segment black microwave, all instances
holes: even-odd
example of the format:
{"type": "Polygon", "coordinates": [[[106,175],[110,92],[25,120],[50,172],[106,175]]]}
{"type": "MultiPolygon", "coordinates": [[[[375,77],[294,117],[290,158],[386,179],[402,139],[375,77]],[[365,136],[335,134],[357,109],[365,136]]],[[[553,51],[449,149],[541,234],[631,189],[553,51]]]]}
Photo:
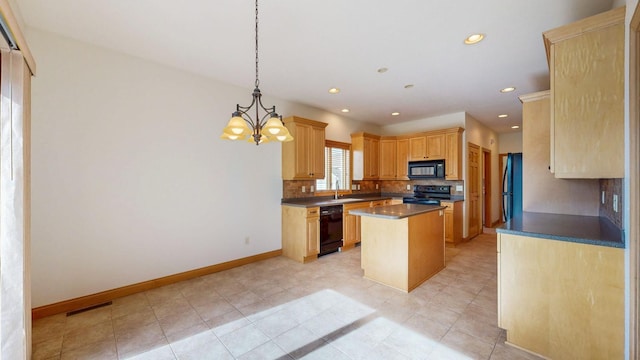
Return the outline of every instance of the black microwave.
{"type": "Polygon", "coordinates": [[[409,179],[422,179],[441,178],[445,178],[445,160],[430,160],[428,161],[412,161],[408,162],[408,175],[409,179]]]}

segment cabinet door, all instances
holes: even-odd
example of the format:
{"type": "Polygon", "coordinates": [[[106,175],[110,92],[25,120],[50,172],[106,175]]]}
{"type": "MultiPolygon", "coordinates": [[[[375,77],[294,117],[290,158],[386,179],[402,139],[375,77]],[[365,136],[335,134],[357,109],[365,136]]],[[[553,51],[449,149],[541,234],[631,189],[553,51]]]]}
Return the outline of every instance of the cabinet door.
{"type": "Polygon", "coordinates": [[[426,158],[430,160],[445,159],[445,138],[444,134],[439,134],[437,135],[426,135],[426,158]]]}
{"type": "Polygon", "coordinates": [[[556,178],[621,178],[625,177],[624,168],[624,51],[625,46],[624,9],[619,8],[612,11],[602,19],[602,27],[594,30],[581,33],[553,44],[551,48],[550,69],[551,74],[552,138],[552,157],[551,166],[556,178]],[[613,14],[617,10],[619,21],[612,25],[613,14]]]}
{"type": "Polygon", "coordinates": [[[396,168],[396,178],[399,180],[408,180],[408,170],[409,148],[409,139],[403,139],[401,140],[397,140],[397,148],[396,155],[397,153],[396,168]]]}
{"type": "Polygon", "coordinates": [[[460,159],[461,145],[461,135],[457,132],[455,133],[447,133],[445,136],[445,162],[446,180],[461,180],[461,163],[460,159]]]}
{"type": "Polygon", "coordinates": [[[358,242],[357,234],[358,220],[359,216],[352,215],[345,211],[343,218],[344,223],[343,226],[343,243],[345,247],[350,247],[358,242]]]}
{"type": "Polygon", "coordinates": [[[325,151],[325,131],[324,129],[312,127],[310,131],[309,152],[308,162],[311,164],[311,175],[313,179],[325,179],[325,159],[324,155],[325,151]]]}
{"type": "Polygon", "coordinates": [[[396,160],[397,162],[397,147],[396,140],[380,140],[380,179],[388,179],[392,180],[396,179],[397,171],[396,160]]]}
{"type": "Polygon", "coordinates": [[[307,219],[307,252],[306,256],[317,255],[319,252],[320,242],[319,217],[311,217],[307,219]]]}
{"type": "Polygon", "coordinates": [[[453,230],[454,222],[453,211],[449,209],[444,210],[445,222],[445,241],[449,243],[453,243],[454,242],[453,235],[454,231],[453,230]]]}
{"type": "Polygon", "coordinates": [[[409,160],[413,161],[424,160],[426,159],[426,149],[427,145],[426,141],[426,137],[421,136],[419,137],[414,137],[409,139],[409,160]]]}
{"type": "Polygon", "coordinates": [[[369,165],[369,179],[378,179],[380,175],[379,167],[380,165],[380,141],[377,139],[370,139],[370,144],[369,161],[368,159],[369,165]]]}
{"type": "Polygon", "coordinates": [[[309,160],[310,143],[312,132],[312,126],[305,124],[295,124],[296,128],[295,149],[295,178],[302,179],[309,179],[313,178],[313,174],[309,160]]]}

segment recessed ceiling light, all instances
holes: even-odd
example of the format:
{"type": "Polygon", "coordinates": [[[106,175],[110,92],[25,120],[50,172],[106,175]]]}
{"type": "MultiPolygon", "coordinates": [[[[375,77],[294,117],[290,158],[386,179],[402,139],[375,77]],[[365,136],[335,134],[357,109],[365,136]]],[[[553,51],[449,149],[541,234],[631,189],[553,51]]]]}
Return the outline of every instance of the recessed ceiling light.
{"type": "Polygon", "coordinates": [[[501,93],[506,93],[514,91],[517,88],[513,87],[507,87],[500,90],[501,93]]]}
{"type": "Polygon", "coordinates": [[[329,91],[329,93],[334,94],[336,94],[340,92],[340,89],[338,88],[333,87],[335,88],[331,88],[327,91],[329,91]]]}
{"type": "Polygon", "coordinates": [[[398,112],[392,112],[391,115],[393,116],[397,116],[401,114],[398,112]]]}
{"type": "Polygon", "coordinates": [[[388,68],[384,67],[382,67],[376,70],[378,71],[376,72],[380,73],[384,73],[388,71],[388,68]]]}
{"type": "Polygon", "coordinates": [[[404,86],[405,89],[409,89],[414,87],[414,85],[412,84],[408,84],[404,86]]]}
{"type": "Polygon", "coordinates": [[[348,113],[350,110],[346,108],[342,109],[341,108],[341,112],[346,113],[348,113]]]}
{"type": "Polygon", "coordinates": [[[497,118],[505,118],[509,116],[506,114],[501,114],[497,116],[499,117],[497,118]]]}
{"type": "Polygon", "coordinates": [[[464,40],[464,42],[465,44],[470,45],[475,44],[483,40],[484,38],[484,34],[473,34],[469,36],[464,40]]]}
{"type": "Polygon", "coordinates": [[[514,125],[510,128],[514,129],[518,129],[520,127],[518,125],[514,125]]]}

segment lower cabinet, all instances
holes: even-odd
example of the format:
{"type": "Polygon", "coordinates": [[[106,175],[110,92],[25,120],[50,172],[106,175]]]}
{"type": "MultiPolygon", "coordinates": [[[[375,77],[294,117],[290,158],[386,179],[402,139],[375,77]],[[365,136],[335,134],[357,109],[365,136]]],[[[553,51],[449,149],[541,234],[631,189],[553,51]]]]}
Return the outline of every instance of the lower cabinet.
{"type": "Polygon", "coordinates": [[[463,220],[462,222],[463,214],[463,201],[458,201],[454,202],[450,201],[441,201],[441,205],[446,207],[444,212],[445,218],[445,232],[444,230],[445,238],[445,243],[452,245],[456,245],[461,242],[462,238],[462,234],[463,220]]]}
{"type": "Polygon", "coordinates": [[[508,234],[498,232],[497,243],[498,283],[498,326],[506,330],[507,342],[550,359],[624,359],[625,308],[624,303],[624,249],[508,234]]]}
{"type": "Polygon", "coordinates": [[[348,250],[354,248],[356,244],[361,241],[361,220],[359,216],[349,214],[349,210],[379,206],[388,205],[392,203],[391,198],[386,200],[381,200],[361,202],[345,204],[343,206],[343,244],[342,251],[348,250]]]}
{"type": "Polygon", "coordinates": [[[282,249],[283,255],[299,262],[303,263],[317,259],[320,246],[320,236],[319,207],[314,207],[308,208],[282,205],[282,249]]]}

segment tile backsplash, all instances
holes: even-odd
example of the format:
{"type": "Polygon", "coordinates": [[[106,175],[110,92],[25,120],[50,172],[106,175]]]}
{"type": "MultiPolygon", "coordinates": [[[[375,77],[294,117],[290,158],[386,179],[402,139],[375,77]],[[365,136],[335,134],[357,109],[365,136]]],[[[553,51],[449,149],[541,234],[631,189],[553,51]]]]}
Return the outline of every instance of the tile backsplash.
{"type": "Polygon", "coordinates": [[[608,219],[621,229],[623,226],[623,211],[624,207],[623,198],[623,178],[616,178],[614,179],[600,179],[599,210],[599,215],[608,219]],[[614,194],[618,196],[617,213],[614,209],[613,198],[614,194]],[[606,193],[604,205],[601,200],[602,192],[606,193]]]}
{"type": "MultiPolygon", "coordinates": [[[[460,181],[430,180],[403,181],[401,180],[396,181],[392,180],[369,180],[365,181],[353,181],[353,184],[361,186],[359,190],[352,190],[352,194],[390,193],[403,194],[409,195],[413,193],[413,185],[452,185],[452,195],[464,196],[464,191],[456,191],[456,185],[463,186],[464,182],[460,181]],[[409,190],[406,189],[409,184],[409,190]]],[[[312,186],[315,186],[315,180],[283,180],[283,199],[297,198],[312,197],[316,195],[310,191],[312,186]],[[304,186],[306,192],[301,192],[304,186]]]]}

